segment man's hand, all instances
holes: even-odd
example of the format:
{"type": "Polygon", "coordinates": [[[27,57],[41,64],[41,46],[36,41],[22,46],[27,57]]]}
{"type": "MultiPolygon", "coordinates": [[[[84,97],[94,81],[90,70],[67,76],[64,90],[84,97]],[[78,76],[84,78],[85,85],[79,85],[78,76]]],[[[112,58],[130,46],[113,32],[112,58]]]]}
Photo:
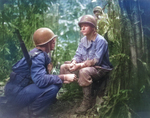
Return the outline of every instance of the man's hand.
{"type": "Polygon", "coordinates": [[[77,81],[77,78],[75,74],[64,74],[64,83],[70,83],[74,81],[77,81]]]}
{"type": "Polygon", "coordinates": [[[86,67],[85,64],[86,63],[77,63],[73,65],[70,65],[69,70],[71,72],[75,71],[82,68],[86,67]]]}
{"type": "Polygon", "coordinates": [[[75,66],[76,62],[74,59],[71,63],[69,68],[73,68],[75,66]]]}
{"type": "Polygon", "coordinates": [[[79,68],[77,64],[70,64],[69,71],[71,72],[75,71],[79,68]]]}

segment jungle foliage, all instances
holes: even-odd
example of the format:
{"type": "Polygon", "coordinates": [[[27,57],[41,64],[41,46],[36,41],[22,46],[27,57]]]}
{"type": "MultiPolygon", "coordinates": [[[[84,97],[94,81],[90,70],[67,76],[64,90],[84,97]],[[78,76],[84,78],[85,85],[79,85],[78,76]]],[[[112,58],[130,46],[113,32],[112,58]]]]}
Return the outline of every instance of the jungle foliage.
{"type": "MultiPolygon", "coordinates": [[[[95,2],[91,0],[25,0],[0,0],[0,22],[1,20],[0,29],[0,77],[0,81],[5,81],[5,79],[9,77],[12,65],[18,61],[23,56],[15,30],[17,29],[19,30],[28,50],[32,49],[34,46],[32,39],[32,36],[35,30],[41,27],[48,27],[52,29],[54,33],[58,35],[57,44],[55,50],[52,54],[54,66],[58,66],[66,61],[70,61],[72,59],[76,49],[81,37],[79,30],[78,24],[79,18],[83,15],[88,14],[92,14],[93,8],[96,6],[101,6],[104,12],[108,17],[98,24],[100,29],[99,33],[105,37],[108,42],[109,46],[110,60],[114,67],[109,84],[107,88],[108,94],[104,96],[104,100],[103,104],[97,106],[97,112],[99,113],[99,117],[104,118],[135,118],[140,117],[137,112],[144,111],[149,111],[150,109],[149,95],[150,91],[150,46],[150,14],[150,4],[149,0],[103,0],[95,2]]],[[[65,86],[70,96],[77,95],[75,89],[81,89],[73,84],[65,86]]]]}

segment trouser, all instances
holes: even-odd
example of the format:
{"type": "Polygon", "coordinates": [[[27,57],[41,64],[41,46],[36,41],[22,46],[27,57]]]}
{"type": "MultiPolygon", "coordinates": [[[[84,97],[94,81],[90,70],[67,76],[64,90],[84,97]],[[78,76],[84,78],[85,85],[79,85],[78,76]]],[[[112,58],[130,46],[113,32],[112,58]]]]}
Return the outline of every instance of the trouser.
{"type": "Polygon", "coordinates": [[[9,108],[8,109],[8,110],[10,114],[6,114],[11,116],[11,118],[13,114],[15,116],[18,111],[26,107],[29,107],[31,111],[34,115],[38,115],[40,114],[49,106],[56,100],[56,96],[61,86],[62,85],[51,85],[45,88],[40,88],[35,85],[35,84],[31,84],[29,85],[20,91],[14,98],[10,99],[9,104],[11,104],[9,108]]]}
{"type": "Polygon", "coordinates": [[[99,66],[95,67],[86,67],[78,70],[74,72],[70,72],[69,69],[69,67],[70,65],[68,61],[67,63],[63,64],[60,69],[60,74],[68,74],[72,73],[76,74],[79,79],[78,78],[78,82],[79,86],[81,86],[83,90],[83,100],[80,106],[76,111],[76,113],[80,113],[84,112],[88,109],[91,108],[95,103],[96,101],[97,91],[95,95],[93,95],[93,91],[94,92],[92,89],[94,84],[93,85],[93,81],[94,83],[102,80],[104,76],[108,74],[110,71],[111,70],[103,69],[100,67],[99,66]]]}
{"type": "Polygon", "coordinates": [[[66,63],[62,65],[61,66],[60,70],[60,74],[69,74],[73,73],[77,75],[78,79],[78,83],[81,87],[85,87],[90,85],[94,82],[92,81],[98,81],[98,80],[103,78],[104,76],[110,72],[110,70],[104,69],[98,66],[94,67],[86,67],[73,72],[71,72],[69,71],[69,67],[70,65],[68,61],[67,63],[66,63]]]}

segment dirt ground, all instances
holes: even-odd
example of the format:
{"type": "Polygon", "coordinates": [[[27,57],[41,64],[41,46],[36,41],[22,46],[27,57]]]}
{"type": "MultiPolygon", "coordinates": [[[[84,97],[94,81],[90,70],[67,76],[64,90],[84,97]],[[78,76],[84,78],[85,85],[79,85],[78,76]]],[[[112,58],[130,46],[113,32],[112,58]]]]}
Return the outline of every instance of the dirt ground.
{"type": "Polygon", "coordinates": [[[95,107],[92,108],[87,111],[86,113],[82,114],[75,114],[76,109],[79,107],[82,101],[81,99],[75,99],[77,100],[69,101],[57,101],[57,103],[53,105],[52,106],[50,110],[50,116],[48,117],[53,118],[98,118],[98,116],[95,111],[95,107]]]}
{"type": "MultiPolygon", "coordinates": [[[[59,100],[54,104],[50,107],[49,112],[47,116],[48,117],[37,117],[40,118],[99,118],[95,111],[95,107],[92,108],[87,111],[86,113],[82,114],[75,114],[76,109],[79,107],[82,101],[82,99],[74,99],[76,100],[69,101],[65,101],[59,100]]],[[[14,118],[33,118],[31,117],[30,117],[28,112],[27,108],[25,109],[19,113],[20,114],[16,117],[14,118]]],[[[1,117],[2,113],[2,110],[0,110],[0,114],[0,118],[6,118],[2,116],[1,117]]]]}
{"type": "MultiPolygon", "coordinates": [[[[50,108],[50,110],[47,116],[48,117],[37,117],[40,118],[98,118],[98,116],[93,112],[95,111],[94,108],[89,109],[86,113],[82,114],[75,114],[75,111],[79,106],[81,102],[81,100],[71,101],[59,101],[58,99],[57,103],[53,104],[50,108]]],[[[33,118],[31,117],[30,117],[27,111],[27,109],[19,113],[20,114],[16,117],[14,118],[33,118]]],[[[3,116],[2,115],[1,113],[2,113],[0,109],[0,118],[8,118],[3,116]]]]}
{"type": "MultiPolygon", "coordinates": [[[[66,101],[58,99],[56,103],[51,106],[49,110],[48,116],[47,118],[99,118],[96,112],[94,111],[96,111],[95,107],[92,108],[87,111],[86,113],[82,114],[75,114],[76,109],[79,107],[82,101],[82,98],[73,98],[75,99],[68,101],[70,100],[66,101]]],[[[15,118],[32,118],[30,117],[29,116],[29,115],[27,111],[27,110],[27,109],[20,112],[18,117],[15,118]]],[[[0,92],[1,94],[0,95],[3,95],[4,89],[3,91],[4,87],[1,87],[0,92]]],[[[0,118],[3,118],[1,117],[3,110],[2,110],[4,107],[1,109],[0,110],[0,118]]],[[[41,118],[45,118],[46,117],[39,117],[41,118]]]]}

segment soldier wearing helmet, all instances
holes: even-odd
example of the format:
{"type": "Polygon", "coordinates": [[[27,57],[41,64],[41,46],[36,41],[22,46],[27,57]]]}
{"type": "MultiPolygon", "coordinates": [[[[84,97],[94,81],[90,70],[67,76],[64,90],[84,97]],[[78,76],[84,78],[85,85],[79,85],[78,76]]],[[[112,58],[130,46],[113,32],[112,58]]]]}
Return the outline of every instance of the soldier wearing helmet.
{"type": "Polygon", "coordinates": [[[106,40],[99,34],[98,34],[96,29],[97,25],[96,19],[91,15],[83,15],[78,23],[78,24],[80,28],[80,31],[84,36],[81,40],[79,45],[74,56],[74,57],[71,62],[66,62],[65,64],[61,65],[60,72],[61,74],[70,73],[74,73],[79,77],[78,82],[79,86],[81,86],[83,90],[83,100],[79,108],[77,108],[76,113],[81,113],[86,111],[94,105],[96,101],[96,96],[92,96],[91,91],[93,81],[97,81],[99,80],[109,73],[112,69],[112,68],[111,64],[109,60],[108,49],[108,44],[106,40]]]}
{"type": "Polygon", "coordinates": [[[69,83],[75,81],[76,81],[76,76],[77,75],[73,74],[53,75],[50,73],[52,68],[51,63],[51,59],[48,55],[49,52],[54,49],[57,36],[58,35],[55,35],[51,29],[47,28],[39,28],[34,32],[33,39],[36,47],[29,52],[30,58],[31,56],[32,63],[31,67],[29,67],[25,59],[26,58],[23,58],[14,65],[13,65],[11,74],[10,75],[10,81],[6,84],[5,89],[5,95],[7,99],[8,97],[9,106],[6,117],[10,118],[15,117],[20,110],[26,107],[28,107],[30,111],[31,115],[30,117],[34,116],[35,117],[44,113],[48,107],[49,106],[54,102],[56,101],[56,95],[62,85],[62,83],[69,83]]]}
{"type": "Polygon", "coordinates": [[[102,8],[100,6],[96,6],[93,10],[94,15],[95,13],[96,19],[100,19],[100,15],[101,16],[104,14],[102,8]]]}
{"type": "Polygon", "coordinates": [[[108,16],[108,15],[104,13],[102,8],[100,6],[96,6],[93,10],[94,16],[96,18],[97,22],[97,29],[98,33],[99,33],[103,36],[107,33],[109,26],[108,27],[109,24],[108,19],[109,21],[108,16]]]}

